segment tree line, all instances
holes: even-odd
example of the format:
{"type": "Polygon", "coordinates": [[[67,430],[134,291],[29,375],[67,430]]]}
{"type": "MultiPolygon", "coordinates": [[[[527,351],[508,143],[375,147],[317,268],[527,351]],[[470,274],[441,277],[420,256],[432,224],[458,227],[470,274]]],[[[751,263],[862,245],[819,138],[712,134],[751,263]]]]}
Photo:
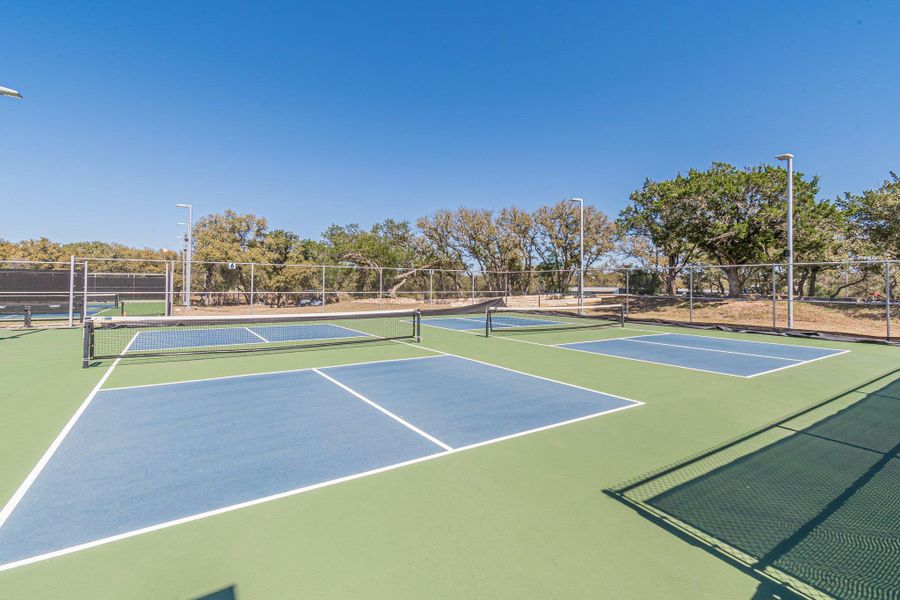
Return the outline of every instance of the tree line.
{"type": "MultiPolygon", "coordinates": [[[[300,264],[348,265],[390,270],[388,288],[399,289],[408,280],[434,269],[484,273],[492,290],[511,284],[525,286],[533,271],[541,274],[545,289],[563,290],[570,286],[579,263],[579,211],[576,203],[561,201],[529,211],[513,205],[496,210],[464,208],[439,210],[413,222],[388,219],[364,229],[357,224],[329,226],[318,239],[306,239],[290,231],[271,227],[266,217],[227,211],[202,217],[194,226],[194,259],[207,262],[198,275],[207,287],[246,286],[246,272],[226,273],[227,267],[210,263],[269,263],[273,265],[259,274],[272,289],[311,285],[312,270],[299,277],[297,269],[277,268],[281,265],[300,264]]],[[[664,267],[663,286],[674,294],[677,280],[693,264],[721,265],[731,292],[743,290],[746,271],[734,265],[784,262],[786,246],[786,170],[768,165],[740,168],[724,163],[713,163],[708,169],[683,172],[668,180],[647,180],[629,196],[629,204],[613,219],[591,204],[584,206],[584,249],[586,266],[619,266],[664,267]]],[[[819,178],[794,172],[794,242],[796,262],[851,260],[870,257],[900,259],[900,178],[893,172],[879,187],[833,199],[819,199],[819,178]]],[[[71,254],[83,257],[126,258],[149,262],[106,263],[104,271],[158,270],[149,260],[176,259],[178,254],[160,249],[134,248],[111,242],[84,242],[61,244],[42,238],[15,242],[0,240],[0,260],[66,261],[71,254]]]]}

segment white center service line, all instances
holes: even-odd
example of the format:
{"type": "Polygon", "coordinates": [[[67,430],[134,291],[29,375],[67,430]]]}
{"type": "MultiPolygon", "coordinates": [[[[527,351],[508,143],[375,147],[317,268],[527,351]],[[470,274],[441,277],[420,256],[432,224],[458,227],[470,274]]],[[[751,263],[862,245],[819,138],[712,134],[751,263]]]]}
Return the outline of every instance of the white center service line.
{"type": "Polygon", "coordinates": [[[453,449],[452,447],[410,423],[401,417],[395,414],[342,383],[321,371],[317,367],[311,370],[323,377],[379,411],[433,443],[448,451],[453,449]]]}

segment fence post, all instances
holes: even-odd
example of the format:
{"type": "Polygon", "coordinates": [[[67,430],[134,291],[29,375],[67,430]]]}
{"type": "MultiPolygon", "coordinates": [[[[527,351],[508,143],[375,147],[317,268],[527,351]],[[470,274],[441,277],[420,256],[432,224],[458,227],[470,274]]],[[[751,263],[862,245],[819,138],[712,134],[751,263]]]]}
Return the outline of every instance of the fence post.
{"type": "Polygon", "coordinates": [[[626,269],[625,276],[626,274],[625,298],[625,308],[626,318],[629,314],[629,308],[630,286],[630,269],[626,269]]]}
{"type": "Polygon", "coordinates": [[[777,294],[776,271],[777,265],[773,264],[772,267],[772,328],[775,329],[777,328],[777,294]]]}
{"type": "Polygon", "coordinates": [[[326,268],[323,264],[321,271],[321,297],[322,307],[324,308],[326,304],[326,274],[325,272],[326,268]]]}
{"type": "Polygon", "coordinates": [[[433,280],[434,270],[429,268],[429,304],[433,305],[434,298],[433,293],[433,280]]]}
{"type": "Polygon", "coordinates": [[[88,262],[86,259],[84,262],[83,289],[83,304],[81,308],[81,322],[85,321],[87,316],[88,300],[88,262]]]}
{"type": "Polygon", "coordinates": [[[689,265],[688,269],[689,275],[689,323],[692,324],[693,322],[693,286],[694,288],[693,279],[693,269],[689,265]]]}
{"type": "Polygon", "coordinates": [[[383,295],[383,268],[379,266],[378,270],[379,276],[379,298],[380,302],[379,304],[380,308],[384,308],[383,295]]]}
{"type": "Polygon", "coordinates": [[[74,309],[74,291],[75,269],[75,256],[70,254],[69,295],[68,303],[69,301],[68,314],[68,327],[73,327],[74,309]]]}
{"type": "Polygon", "coordinates": [[[253,313],[253,309],[255,302],[254,298],[255,288],[255,263],[251,263],[250,268],[250,295],[249,299],[250,303],[249,312],[251,314],[253,313]]]}
{"type": "Polygon", "coordinates": [[[890,342],[891,334],[891,294],[890,267],[890,261],[885,259],[885,289],[886,319],[886,340],[890,342]]]}
{"type": "Polygon", "coordinates": [[[475,289],[476,291],[475,284],[475,275],[474,271],[471,275],[471,294],[472,302],[474,305],[475,299],[475,289]]]}

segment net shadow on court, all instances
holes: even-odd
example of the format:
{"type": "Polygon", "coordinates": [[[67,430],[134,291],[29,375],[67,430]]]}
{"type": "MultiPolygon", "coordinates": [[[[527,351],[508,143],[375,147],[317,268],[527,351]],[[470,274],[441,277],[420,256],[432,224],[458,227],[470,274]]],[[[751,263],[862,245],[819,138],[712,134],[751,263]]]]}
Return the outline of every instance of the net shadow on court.
{"type": "Polygon", "coordinates": [[[719,447],[605,491],[657,523],[754,574],[809,597],[884,600],[900,599],[900,570],[896,567],[900,549],[900,435],[900,370],[894,370],[892,382],[870,392],[866,384],[719,447]]]}

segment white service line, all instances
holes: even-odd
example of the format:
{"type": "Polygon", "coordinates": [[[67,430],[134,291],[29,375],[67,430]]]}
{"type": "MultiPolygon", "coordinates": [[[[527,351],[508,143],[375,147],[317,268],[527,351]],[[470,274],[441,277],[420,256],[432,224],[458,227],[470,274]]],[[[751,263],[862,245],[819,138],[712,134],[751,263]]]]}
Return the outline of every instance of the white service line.
{"type": "Polygon", "coordinates": [[[360,393],[316,368],[311,370],[384,414],[404,426],[447,451],[454,449],[447,444],[424,431],[382,406],[364,396],[360,393]]]}
{"type": "MultiPolygon", "coordinates": [[[[631,341],[635,343],[651,344],[679,348],[710,352],[716,352],[737,355],[772,359],[798,363],[807,362],[802,359],[796,359],[767,355],[758,354],[746,352],[733,351],[718,349],[706,348],[661,342],[657,342],[645,340],[629,338],[619,338],[625,341],[631,341]]],[[[645,336],[635,336],[638,337],[647,337],[645,336]]],[[[613,341],[611,340],[602,340],[605,341],[613,341]]]]}
{"type": "Polygon", "coordinates": [[[261,340],[266,343],[272,343],[267,339],[261,335],[255,332],[251,329],[248,327],[243,327],[243,329],[244,329],[261,340]]]}
{"type": "MultiPolygon", "coordinates": [[[[116,358],[104,374],[91,390],[88,395],[57,436],[7,503],[0,512],[0,529],[3,526],[50,460],[76,423],[88,407],[98,392],[120,361],[122,357],[116,358]]],[[[129,348],[136,338],[136,333],[129,342],[123,353],[127,352],[129,348]]]]}

